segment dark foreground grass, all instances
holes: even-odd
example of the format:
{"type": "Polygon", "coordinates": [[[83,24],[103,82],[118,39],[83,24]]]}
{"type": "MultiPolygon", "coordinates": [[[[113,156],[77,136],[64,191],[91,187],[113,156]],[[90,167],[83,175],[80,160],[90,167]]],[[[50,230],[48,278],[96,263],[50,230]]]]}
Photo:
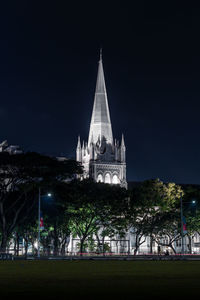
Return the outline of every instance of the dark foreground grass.
{"type": "Polygon", "coordinates": [[[196,261],[153,261],[71,261],[2,261],[0,264],[0,291],[1,299],[6,299],[21,296],[21,298],[34,299],[40,297],[44,299],[49,299],[53,298],[62,299],[138,299],[144,298],[149,299],[150,296],[154,296],[154,299],[193,299],[200,299],[200,262],[196,261]]]}

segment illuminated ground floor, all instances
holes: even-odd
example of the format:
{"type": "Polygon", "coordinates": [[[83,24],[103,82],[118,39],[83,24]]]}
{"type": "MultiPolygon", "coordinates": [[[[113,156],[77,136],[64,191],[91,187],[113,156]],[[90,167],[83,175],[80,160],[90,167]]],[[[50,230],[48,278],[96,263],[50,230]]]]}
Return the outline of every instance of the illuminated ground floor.
{"type": "MultiPolygon", "coordinates": [[[[128,233],[122,238],[116,235],[113,239],[106,237],[103,241],[93,238],[92,242],[89,240],[85,242],[84,253],[90,253],[94,252],[101,253],[101,252],[109,254],[159,254],[165,254],[167,250],[170,254],[178,254],[182,252],[182,246],[181,239],[178,239],[173,242],[171,246],[169,244],[169,239],[167,236],[160,239],[160,243],[153,241],[150,236],[142,237],[139,243],[137,240],[138,238],[135,234],[128,233]]],[[[183,249],[185,254],[200,254],[200,235],[197,233],[191,237],[185,236],[183,239],[183,249]]],[[[70,237],[70,241],[68,247],[69,253],[78,254],[80,251],[80,239],[76,238],[70,237]]]]}
{"type": "MultiPolygon", "coordinates": [[[[84,241],[81,252],[81,242],[78,237],[68,236],[63,244],[59,244],[55,252],[55,245],[53,240],[49,240],[49,242],[44,244],[41,240],[40,245],[40,254],[43,255],[78,255],[82,252],[83,255],[96,255],[100,254],[113,255],[124,255],[131,254],[129,255],[146,254],[164,254],[167,252],[170,254],[178,254],[182,252],[181,239],[177,239],[170,245],[168,236],[161,238],[158,243],[154,241],[149,236],[143,237],[145,236],[139,237],[132,233],[129,232],[122,237],[116,235],[112,238],[106,237],[102,239],[94,235],[93,238],[87,239],[84,241]]],[[[15,242],[11,240],[6,251],[15,255],[38,255],[38,243],[37,239],[31,244],[26,245],[25,241],[21,238],[16,248],[15,242]]],[[[183,249],[185,254],[200,254],[200,235],[197,233],[191,237],[185,236],[183,240],[183,249]]]]}

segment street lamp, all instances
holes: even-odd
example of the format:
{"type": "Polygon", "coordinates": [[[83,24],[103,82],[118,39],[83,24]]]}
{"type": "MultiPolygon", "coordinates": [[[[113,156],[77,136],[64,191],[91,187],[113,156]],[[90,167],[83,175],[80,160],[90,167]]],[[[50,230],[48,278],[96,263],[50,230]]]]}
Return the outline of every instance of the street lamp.
{"type": "Polygon", "coordinates": [[[183,206],[182,199],[182,195],[181,193],[180,201],[181,215],[181,253],[184,254],[184,250],[183,239],[184,241],[183,234],[183,206]]]}
{"type": "Polygon", "coordinates": [[[41,195],[41,190],[39,186],[38,201],[38,258],[40,258],[40,228],[41,212],[41,197],[48,196],[46,197],[51,197],[52,195],[53,194],[49,193],[46,195],[41,195]]]}
{"type": "MultiPolygon", "coordinates": [[[[183,230],[183,228],[184,222],[183,224],[184,219],[183,212],[183,208],[182,193],[180,199],[181,216],[181,253],[184,254],[184,239],[183,232],[184,234],[183,230]]],[[[193,201],[185,202],[183,203],[191,203],[189,204],[193,203],[191,204],[196,205],[196,200],[191,200],[193,201]]]]}

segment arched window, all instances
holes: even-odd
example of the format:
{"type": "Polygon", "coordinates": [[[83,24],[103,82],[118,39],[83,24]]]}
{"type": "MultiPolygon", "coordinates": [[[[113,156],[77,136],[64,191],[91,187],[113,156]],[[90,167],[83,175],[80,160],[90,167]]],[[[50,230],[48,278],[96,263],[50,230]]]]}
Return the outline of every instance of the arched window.
{"type": "Polygon", "coordinates": [[[100,173],[97,178],[97,182],[103,182],[103,177],[100,173]]]}
{"type": "Polygon", "coordinates": [[[110,184],[111,182],[111,178],[109,173],[106,173],[105,178],[105,183],[106,183],[110,184]]]}
{"type": "Polygon", "coordinates": [[[117,175],[114,175],[112,181],[113,184],[119,184],[119,180],[117,175]]]}

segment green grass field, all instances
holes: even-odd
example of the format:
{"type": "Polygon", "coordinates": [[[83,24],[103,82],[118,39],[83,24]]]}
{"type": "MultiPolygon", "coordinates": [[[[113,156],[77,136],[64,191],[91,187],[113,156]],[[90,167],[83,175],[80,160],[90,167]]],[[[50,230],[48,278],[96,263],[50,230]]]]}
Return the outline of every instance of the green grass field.
{"type": "Polygon", "coordinates": [[[140,299],[144,297],[148,299],[151,295],[155,296],[154,299],[177,299],[181,298],[187,299],[200,297],[200,262],[196,261],[97,261],[1,261],[0,264],[0,291],[1,299],[10,298],[20,296],[37,299],[39,295],[45,299],[51,299],[51,298],[64,299],[140,299]]]}

